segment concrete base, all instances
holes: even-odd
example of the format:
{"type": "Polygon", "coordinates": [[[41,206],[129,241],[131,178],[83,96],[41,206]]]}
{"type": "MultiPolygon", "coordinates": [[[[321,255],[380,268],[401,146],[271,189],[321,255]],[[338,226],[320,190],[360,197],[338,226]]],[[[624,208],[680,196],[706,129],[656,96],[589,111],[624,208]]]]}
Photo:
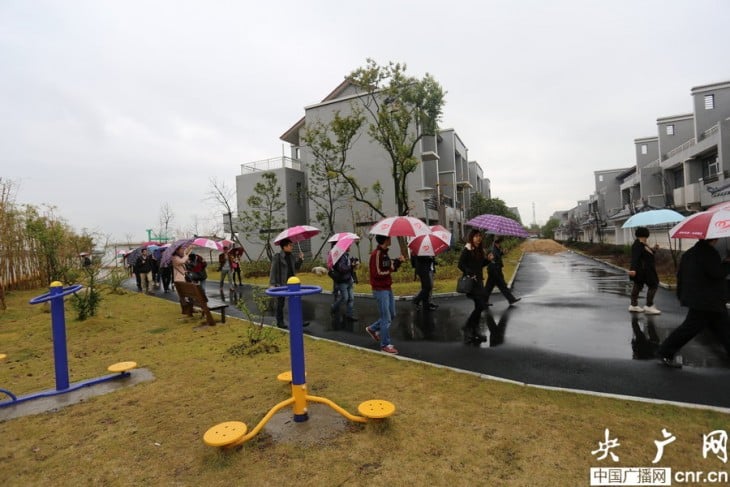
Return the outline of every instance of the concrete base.
{"type": "MultiPolygon", "coordinates": [[[[21,402],[16,405],[10,405],[0,408],[0,422],[19,417],[47,412],[55,412],[67,406],[82,402],[89,398],[115,391],[124,387],[132,386],[141,382],[153,380],[155,376],[147,369],[141,368],[132,370],[129,377],[100,383],[81,388],[77,390],[48,397],[41,397],[21,402]]],[[[3,399],[11,399],[3,395],[3,399]]]]}
{"type": "Polygon", "coordinates": [[[295,422],[293,418],[293,409],[288,407],[276,413],[264,427],[263,431],[271,436],[274,442],[291,443],[308,446],[320,444],[325,440],[335,437],[346,430],[349,421],[341,415],[326,405],[317,403],[308,403],[308,420],[300,423],[295,422]]]}

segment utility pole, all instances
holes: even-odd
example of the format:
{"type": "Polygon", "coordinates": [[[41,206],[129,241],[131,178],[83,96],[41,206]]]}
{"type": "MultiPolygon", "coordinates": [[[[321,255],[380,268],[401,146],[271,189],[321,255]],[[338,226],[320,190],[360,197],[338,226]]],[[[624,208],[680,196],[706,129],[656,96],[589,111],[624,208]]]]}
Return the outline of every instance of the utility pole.
{"type": "Polygon", "coordinates": [[[536,218],[535,213],[535,204],[533,200],[532,204],[533,222],[532,222],[534,226],[537,226],[536,218]]]}

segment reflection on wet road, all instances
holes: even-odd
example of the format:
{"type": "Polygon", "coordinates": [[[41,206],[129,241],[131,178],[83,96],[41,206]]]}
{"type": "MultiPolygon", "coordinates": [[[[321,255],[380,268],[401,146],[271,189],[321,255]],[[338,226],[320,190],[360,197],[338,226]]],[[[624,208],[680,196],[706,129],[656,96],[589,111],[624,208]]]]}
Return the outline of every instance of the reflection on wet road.
{"type": "MultiPolygon", "coordinates": [[[[510,307],[498,292],[491,297],[492,306],[483,313],[481,322],[482,332],[490,338],[481,348],[497,347],[501,350],[534,350],[598,359],[651,359],[658,343],[683,321],[686,309],[680,307],[672,291],[660,288],[655,300],[657,307],[664,312],[656,317],[627,312],[631,284],[625,272],[571,252],[554,255],[525,253],[513,286],[515,294],[524,298],[516,307],[510,307]]],[[[434,298],[440,309],[432,311],[416,309],[408,299],[396,302],[397,315],[393,320],[391,334],[395,344],[409,342],[416,347],[429,347],[438,343],[460,344],[463,340],[462,328],[473,308],[472,301],[461,295],[434,298]]],[[[370,296],[356,296],[355,313],[359,319],[355,322],[330,317],[331,294],[309,295],[302,301],[305,321],[311,322],[306,333],[368,347],[374,345],[364,332],[364,327],[377,320],[377,307],[370,296]]],[[[681,350],[683,364],[705,367],[730,366],[714,337],[702,334],[681,350]]],[[[245,287],[240,294],[251,307],[250,288],[245,287]]],[[[270,324],[273,320],[270,311],[263,321],[270,324]]],[[[227,301],[234,297],[226,293],[223,297],[227,301]]],[[[305,274],[300,276],[303,283],[307,283],[305,274]]],[[[231,314],[235,316],[240,312],[232,309],[231,314]]]]}

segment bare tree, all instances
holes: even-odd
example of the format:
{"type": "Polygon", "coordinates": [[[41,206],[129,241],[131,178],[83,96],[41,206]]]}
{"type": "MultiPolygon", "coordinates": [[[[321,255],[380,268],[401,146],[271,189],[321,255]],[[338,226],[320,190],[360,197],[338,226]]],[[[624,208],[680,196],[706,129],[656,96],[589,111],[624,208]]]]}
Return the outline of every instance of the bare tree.
{"type": "Polygon", "coordinates": [[[226,219],[227,224],[230,231],[230,240],[237,243],[242,249],[248,260],[252,260],[239,238],[234,223],[234,216],[237,222],[240,218],[238,212],[234,210],[232,203],[236,201],[236,193],[235,189],[229,187],[222,181],[218,181],[214,178],[210,179],[211,188],[208,194],[207,199],[215,203],[224,210],[223,215],[226,219]]]}
{"type": "Polygon", "coordinates": [[[174,219],[174,214],[171,207],[168,202],[164,202],[160,209],[160,214],[159,221],[160,227],[158,233],[158,237],[163,237],[169,239],[170,235],[169,232],[171,223],[174,219]]]}

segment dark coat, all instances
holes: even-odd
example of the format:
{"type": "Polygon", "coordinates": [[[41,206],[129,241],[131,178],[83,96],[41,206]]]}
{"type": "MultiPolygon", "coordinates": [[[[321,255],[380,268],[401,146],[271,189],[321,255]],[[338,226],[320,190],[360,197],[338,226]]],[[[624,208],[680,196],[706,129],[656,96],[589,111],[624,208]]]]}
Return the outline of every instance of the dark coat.
{"type": "Polygon", "coordinates": [[[478,281],[484,281],[483,273],[483,269],[487,264],[487,259],[485,251],[481,249],[475,252],[469,243],[462,250],[458,264],[458,269],[468,276],[476,277],[478,281]]]}
{"type": "Polygon", "coordinates": [[[295,274],[289,275],[289,268],[288,261],[292,262],[290,267],[296,271],[301,268],[303,261],[302,259],[295,258],[293,254],[282,251],[273,256],[270,272],[270,284],[273,286],[283,286],[287,284],[287,279],[295,274]]]}
{"type": "Polygon", "coordinates": [[[682,305],[697,310],[719,312],[725,311],[726,293],[726,282],[725,278],[730,272],[730,263],[722,261],[720,255],[715,248],[705,240],[700,240],[682,256],[677,277],[677,295],[682,305]]]}
{"type": "Polygon", "coordinates": [[[657,287],[659,283],[658,275],[656,271],[655,260],[655,256],[653,250],[643,243],[637,238],[632,245],[631,250],[631,257],[630,270],[636,271],[636,275],[630,279],[639,284],[645,284],[651,287],[657,287]]]}

